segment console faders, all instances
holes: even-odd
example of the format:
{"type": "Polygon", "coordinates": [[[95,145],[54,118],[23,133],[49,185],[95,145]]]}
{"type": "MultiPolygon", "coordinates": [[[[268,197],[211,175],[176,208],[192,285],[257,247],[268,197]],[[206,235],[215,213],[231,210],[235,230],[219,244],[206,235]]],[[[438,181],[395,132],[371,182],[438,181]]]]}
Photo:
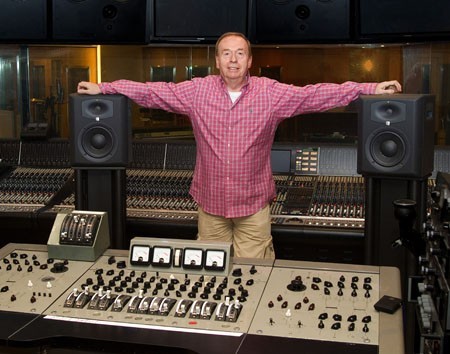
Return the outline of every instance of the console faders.
{"type": "Polygon", "coordinates": [[[153,269],[141,270],[134,269],[128,263],[128,258],[117,256],[101,256],[93,266],[44,313],[54,318],[74,318],[86,321],[100,321],[117,322],[123,325],[146,325],[170,327],[191,330],[197,329],[219,331],[244,333],[248,330],[270,274],[272,267],[268,266],[244,264],[235,265],[228,275],[179,273],[153,269]]]}

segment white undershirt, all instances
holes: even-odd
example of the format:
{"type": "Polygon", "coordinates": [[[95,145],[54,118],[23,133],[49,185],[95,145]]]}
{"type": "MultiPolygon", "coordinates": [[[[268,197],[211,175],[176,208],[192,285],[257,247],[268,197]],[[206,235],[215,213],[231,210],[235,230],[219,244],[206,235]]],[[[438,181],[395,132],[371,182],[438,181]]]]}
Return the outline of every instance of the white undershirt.
{"type": "Polygon", "coordinates": [[[228,92],[233,103],[236,101],[241,94],[241,91],[237,92],[228,91],[228,92]]]}

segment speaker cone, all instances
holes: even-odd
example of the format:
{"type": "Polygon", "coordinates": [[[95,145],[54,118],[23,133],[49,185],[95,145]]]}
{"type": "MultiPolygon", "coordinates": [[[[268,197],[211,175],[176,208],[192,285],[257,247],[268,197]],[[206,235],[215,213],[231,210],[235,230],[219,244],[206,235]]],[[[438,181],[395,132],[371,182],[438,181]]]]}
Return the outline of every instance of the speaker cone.
{"type": "Polygon", "coordinates": [[[115,146],[113,133],[105,127],[101,126],[95,126],[87,129],[81,136],[81,151],[85,153],[85,157],[91,160],[100,160],[108,157],[112,155],[114,151],[115,146]]]}
{"type": "Polygon", "coordinates": [[[370,142],[370,155],[376,163],[384,167],[393,167],[401,164],[405,157],[406,149],[405,142],[403,138],[398,134],[394,132],[390,131],[384,131],[375,135],[373,139],[370,142]]]}

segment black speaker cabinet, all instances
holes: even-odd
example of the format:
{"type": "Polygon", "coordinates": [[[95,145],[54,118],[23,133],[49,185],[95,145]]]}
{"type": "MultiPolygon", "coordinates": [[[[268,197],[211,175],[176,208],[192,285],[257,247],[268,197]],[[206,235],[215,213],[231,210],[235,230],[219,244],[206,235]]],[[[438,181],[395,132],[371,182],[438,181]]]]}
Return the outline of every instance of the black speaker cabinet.
{"type": "Polygon", "coordinates": [[[248,35],[249,0],[168,0],[151,0],[151,41],[158,41],[209,42],[215,42],[224,32],[235,31],[248,35]]]}
{"type": "Polygon", "coordinates": [[[358,37],[377,40],[384,39],[401,39],[407,37],[407,41],[413,41],[424,40],[424,36],[433,39],[444,36],[450,37],[450,21],[448,21],[448,15],[450,12],[450,2],[447,0],[434,0],[431,7],[422,0],[358,0],[357,11],[359,20],[358,33],[358,37]]]}
{"type": "Polygon", "coordinates": [[[106,43],[145,43],[148,36],[147,33],[148,8],[147,4],[148,0],[58,0],[53,2],[53,39],[68,42],[91,43],[91,44],[106,43]]]}
{"type": "Polygon", "coordinates": [[[0,40],[4,40],[8,41],[15,40],[29,40],[33,41],[46,39],[47,35],[47,0],[4,0],[1,2],[0,19],[0,40]]]}
{"type": "Polygon", "coordinates": [[[350,38],[350,6],[348,0],[256,0],[253,6],[253,17],[251,26],[252,32],[252,40],[261,43],[295,43],[319,41],[338,41],[345,40],[350,38]]]}
{"type": "Polygon", "coordinates": [[[395,95],[364,95],[360,97],[358,123],[358,173],[370,176],[421,178],[432,173],[434,158],[434,96],[417,94],[397,94],[395,95]]]}
{"type": "Polygon", "coordinates": [[[121,95],[87,95],[71,94],[69,104],[71,144],[71,161],[73,166],[78,167],[125,167],[131,160],[131,124],[129,102],[125,96],[121,95]]]}

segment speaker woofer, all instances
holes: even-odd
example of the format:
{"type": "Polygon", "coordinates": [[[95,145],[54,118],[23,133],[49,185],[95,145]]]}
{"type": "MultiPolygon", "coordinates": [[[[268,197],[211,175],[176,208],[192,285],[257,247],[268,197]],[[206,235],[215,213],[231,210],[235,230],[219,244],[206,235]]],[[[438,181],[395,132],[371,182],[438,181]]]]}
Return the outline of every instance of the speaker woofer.
{"type": "Polygon", "coordinates": [[[100,126],[96,126],[88,127],[80,136],[79,146],[80,144],[80,150],[86,159],[93,161],[100,162],[108,159],[113,156],[117,148],[114,142],[116,140],[113,132],[106,127],[100,126]]]}
{"type": "Polygon", "coordinates": [[[384,167],[393,167],[401,164],[405,157],[406,151],[406,144],[403,138],[398,134],[394,132],[390,131],[384,131],[374,135],[376,136],[369,142],[370,155],[376,163],[384,167]]]}

